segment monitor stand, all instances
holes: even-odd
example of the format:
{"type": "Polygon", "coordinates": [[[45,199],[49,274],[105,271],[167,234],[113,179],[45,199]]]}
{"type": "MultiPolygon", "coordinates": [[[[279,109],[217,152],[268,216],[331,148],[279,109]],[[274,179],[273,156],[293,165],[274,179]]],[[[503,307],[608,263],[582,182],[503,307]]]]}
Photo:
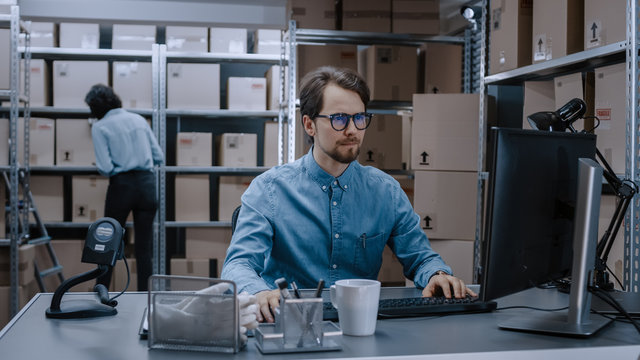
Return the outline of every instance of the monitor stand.
{"type": "Polygon", "coordinates": [[[591,303],[591,293],[587,290],[593,279],[592,273],[595,265],[595,251],[597,243],[597,235],[601,193],[603,170],[594,160],[581,158],[579,162],[579,170],[573,248],[572,283],[570,293],[569,310],[562,313],[546,314],[535,314],[535,316],[513,318],[498,324],[501,329],[541,333],[553,335],[587,337],[595,333],[613,321],[599,315],[590,317],[591,303]]]}

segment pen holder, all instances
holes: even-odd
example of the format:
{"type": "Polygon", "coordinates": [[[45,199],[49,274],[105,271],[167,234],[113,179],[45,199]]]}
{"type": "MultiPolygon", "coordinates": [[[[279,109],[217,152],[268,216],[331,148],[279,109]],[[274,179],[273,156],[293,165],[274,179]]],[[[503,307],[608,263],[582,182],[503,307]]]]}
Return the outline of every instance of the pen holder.
{"type": "Polygon", "coordinates": [[[323,341],[322,322],[323,303],[321,298],[299,298],[297,299],[284,299],[281,303],[281,326],[284,336],[284,344],[285,348],[298,347],[296,348],[322,346],[323,341]]]}

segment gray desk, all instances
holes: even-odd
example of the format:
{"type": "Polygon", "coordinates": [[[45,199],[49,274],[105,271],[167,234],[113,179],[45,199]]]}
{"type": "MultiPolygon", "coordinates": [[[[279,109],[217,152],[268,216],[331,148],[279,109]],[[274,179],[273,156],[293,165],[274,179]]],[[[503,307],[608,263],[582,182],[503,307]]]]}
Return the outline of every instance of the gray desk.
{"type": "MultiPolygon", "coordinates": [[[[527,309],[511,309],[490,313],[421,318],[379,320],[375,335],[367,337],[343,336],[343,351],[282,355],[261,355],[257,349],[252,338],[244,350],[235,355],[155,350],[148,350],[146,341],[138,338],[138,329],[147,298],[146,293],[128,293],[119,298],[118,314],[113,317],[72,320],[55,320],[45,318],[45,310],[50,304],[52,294],[38,294],[0,333],[0,359],[64,359],[68,360],[103,359],[198,359],[224,358],[245,359],[263,358],[272,359],[308,359],[393,357],[393,359],[457,359],[462,358],[485,359],[516,359],[521,360],[546,358],[615,359],[638,359],[640,351],[640,336],[632,325],[617,322],[588,339],[575,339],[500,330],[496,324],[501,319],[525,313],[537,313],[527,309]]],[[[499,307],[515,305],[530,305],[549,308],[564,306],[568,303],[568,296],[553,290],[531,289],[499,300],[499,307]]],[[[62,300],[84,297],[94,297],[90,294],[79,294],[69,293],[62,300]]]]}

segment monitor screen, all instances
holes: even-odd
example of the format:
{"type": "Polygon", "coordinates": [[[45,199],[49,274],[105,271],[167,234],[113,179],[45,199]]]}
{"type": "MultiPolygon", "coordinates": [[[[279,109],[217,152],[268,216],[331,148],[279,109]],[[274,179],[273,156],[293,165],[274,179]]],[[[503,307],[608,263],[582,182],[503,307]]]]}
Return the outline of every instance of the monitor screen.
{"type": "Polygon", "coordinates": [[[576,200],[579,158],[595,159],[596,135],[501,128],[493,128],[488,156],[488,194],[482,246],[482,261],[478,276],[481,281],[481,298],[486,301],[517,292],[570,274],[572,263],[572,254],[574,215],[576,200]]]}

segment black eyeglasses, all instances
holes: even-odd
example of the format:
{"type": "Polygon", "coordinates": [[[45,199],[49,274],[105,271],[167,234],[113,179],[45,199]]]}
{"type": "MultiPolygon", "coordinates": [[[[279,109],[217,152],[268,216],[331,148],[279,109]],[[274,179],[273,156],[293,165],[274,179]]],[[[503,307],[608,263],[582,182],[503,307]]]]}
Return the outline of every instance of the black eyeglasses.
{"type": "Polygon", "coordinates": [[[365,112],[361,112],[352,115],[344,113],[337,113],[329,115],[317,115],[316,117],[326,118],[330,119],[331,125],[334,130],[339,131],[346,129],[348,125],[350,120],[353,119],[354,124],[357,130],[365,130],[370,124],[373,114],[365,112]]]}

